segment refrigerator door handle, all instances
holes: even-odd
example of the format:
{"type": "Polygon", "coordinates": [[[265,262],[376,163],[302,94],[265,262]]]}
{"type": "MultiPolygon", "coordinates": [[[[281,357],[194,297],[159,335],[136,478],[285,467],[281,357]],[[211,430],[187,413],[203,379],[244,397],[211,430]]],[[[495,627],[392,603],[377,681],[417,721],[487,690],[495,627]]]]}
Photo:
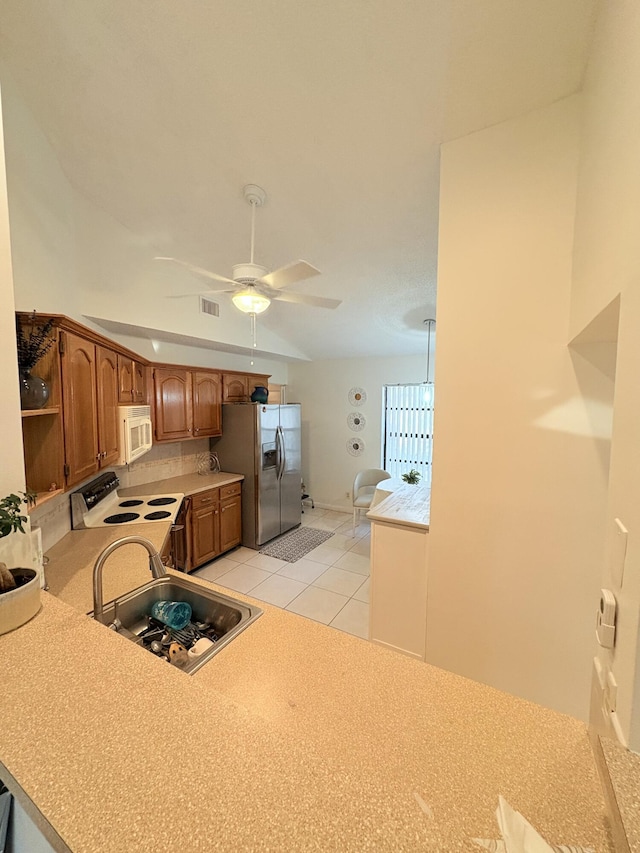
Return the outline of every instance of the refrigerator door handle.
{"type": "Polygon", "coordinates": [[[282,427],[279,425],[276,429],[276,441],[278,456],[278,475],[277,473],[278,481],[282,479],[285,470],[286,460],[286,456],[284,438],[282,427]]]}

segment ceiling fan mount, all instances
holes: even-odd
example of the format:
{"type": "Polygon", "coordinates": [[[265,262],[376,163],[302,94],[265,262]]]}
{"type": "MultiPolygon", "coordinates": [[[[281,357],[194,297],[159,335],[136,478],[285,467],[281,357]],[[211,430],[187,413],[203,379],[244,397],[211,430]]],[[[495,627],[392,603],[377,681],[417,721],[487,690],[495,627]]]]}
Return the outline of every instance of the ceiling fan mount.
{"type": "Polygon", "coordinates": [[[258,313],[257,302],[247,299],[237,299],[249,288],[253,296],[260,293],[261,311],[266,310],[272,300],[282,301],[332,309],[342,304],[340,300],[286,291],[291,285],[320,274],[320,270],[303,260],[297,260],[271,272],[265,267],[254,262],[255,230],[255,209],[263,206],[267,198],[266,192],[256,184],[246,184],[243,189],[243,196],[251,208],[251,232],[250,261],[232,266],[232,278],[226,277],[174,257],[156,257],[155,260],[168,261],[181,265],[196,274],[220,284],[208,284],[210,291],[233,293],[233,303],[244,313],[258,313]]]}
{"type": "Polygon", "coordinates": [[[246,184],[243,189],[243,194],[248,203],[256,207],[261,207],[265,203],[267,198],[266,193],[262,188],[254,184],[246,184]]]}

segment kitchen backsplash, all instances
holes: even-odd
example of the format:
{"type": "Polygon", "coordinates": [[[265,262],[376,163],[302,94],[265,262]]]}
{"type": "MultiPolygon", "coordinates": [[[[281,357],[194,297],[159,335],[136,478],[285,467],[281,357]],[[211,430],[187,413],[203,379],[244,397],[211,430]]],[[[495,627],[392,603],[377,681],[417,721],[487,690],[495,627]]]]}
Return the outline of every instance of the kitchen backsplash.
{"type": "MultiPolygon", "coordinates": [[[[124,467],[114,468],[120,480],[121,488],[127,488],[181,475],[197,472],[197,455],[209,452],[209,438],[204,438],[182,442],[155,444],[149,452],[138,461],[124,467]]],[[[45,552],[71,531],[70,516],[70,491],[53,499],[30,513],[31,527],[40,527],[42,531],[43,552],[45,552]]],[[[78,484],[72,491],[84,484],[78,484]]]]}

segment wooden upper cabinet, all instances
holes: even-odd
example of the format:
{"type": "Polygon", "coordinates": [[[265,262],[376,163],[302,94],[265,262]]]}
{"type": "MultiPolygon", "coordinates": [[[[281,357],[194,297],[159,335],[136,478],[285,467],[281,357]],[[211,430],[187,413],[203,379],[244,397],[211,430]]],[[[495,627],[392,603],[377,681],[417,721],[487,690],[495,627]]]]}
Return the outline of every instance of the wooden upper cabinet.
{"type": "Polygon", "coordinates": [[[154,372],[155,407],[155,436],[157,441],[173,441],[193,437],[192,375],[190,370],[178,368],[156,368],[154,372]]]}
{"type": "Polygon", "coordinates": [[[192,374],[193,392],[193,437],[217,436],[222,434],[221,425],[221,377],[219,373],[210,371],[197,371],[192,374]]]}
{"type": "Polygon", "coordinates": [[[66,486],[71,486],[95,474],[99,468],[98,445],[96,349],[94,344],[76,335],[61,331],[62,345],[61,364],[62,376],[66,486]]]}
{"type": "Polygon", "coordinates": [[[113,351],[97,345],[96,350],[97,396],[98,442],[99,463],[101,467],[115,464],[118,460],[119,454],[118,384],[118,355],[113,351]]]}
{"type": "Polygon", "coordinates": [[[203,437],[221,435],[221,376],[219,372],[206,370],[191,370],[187,368],[162,367],[154,370],[155,406],[155,441],[172,441],[195,437],[203,437]]]}
{"type": "Polygon", "coordinates": [[[124,355],[118,354],[118,399],[121,404],[125,405],[148,404],[147,376],[147,368],[142,363],[124,355]]]}
{"type": "Polygon", "coordinates": [[[246,375],[232,374],[225,373],[223,376],[223,402],[246,402],[248,398],[248,384],[246,375]]]}
{"type": "Polygon", "coordinates": [[[263,375],[232,373],[223,373],[223,402],[250,402],[251,395],[257,385],[268,387],[268,375],[263,375]]]}

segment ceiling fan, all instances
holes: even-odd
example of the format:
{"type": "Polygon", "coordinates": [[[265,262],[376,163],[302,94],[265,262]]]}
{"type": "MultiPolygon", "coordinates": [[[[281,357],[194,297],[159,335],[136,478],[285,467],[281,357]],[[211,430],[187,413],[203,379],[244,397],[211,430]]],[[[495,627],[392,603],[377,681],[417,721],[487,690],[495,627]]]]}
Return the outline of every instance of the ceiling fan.
{"type": "Polygon", "coordinates": [[[253,315],[264,312],[273,300],[283,301],[331,309],[337,308],[341,304],[340,300],[304,294],[286,292],[285,289],[296,283],[320,274],[319,270],[303,260],[294,261],[274,271],[270,272],[264,267],[254,262],[255,224],[255,210],[266,202],[266,192],[257,185],[249,184],[243,188],[244,197],[251,206],[251,239],[250,262],[232,266],[232,278],[225,277],[182,260],[170,257],[156,257],[155,260],[168,261],[178,264],[199,275],[220,283],[219,285],[208,285],[210,291],[233,293],[232,301],[239,310],[253,315]]]}

